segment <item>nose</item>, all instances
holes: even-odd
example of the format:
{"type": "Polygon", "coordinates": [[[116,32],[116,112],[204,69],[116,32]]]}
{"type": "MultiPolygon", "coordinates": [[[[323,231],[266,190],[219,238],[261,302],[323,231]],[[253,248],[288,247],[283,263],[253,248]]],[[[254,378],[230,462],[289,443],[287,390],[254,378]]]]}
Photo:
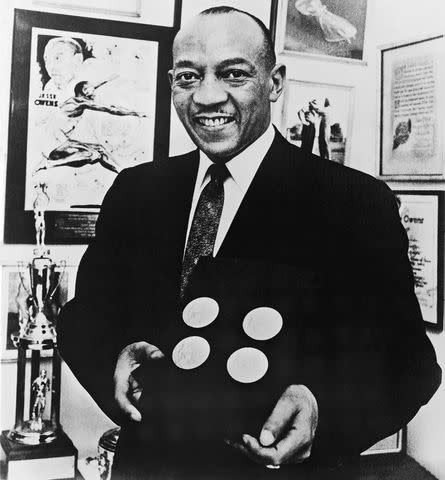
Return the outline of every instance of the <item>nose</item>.
{"type": "Polygon", "coordinates": [[[223,83],[216,78],[212,77],[206,77],[201,81],[199,85],[195,90],[193,96],[194,102],[198,105],[204,106],[208,106],[215,105],[223,103],[227,101],[228,96],[223,83]]]}

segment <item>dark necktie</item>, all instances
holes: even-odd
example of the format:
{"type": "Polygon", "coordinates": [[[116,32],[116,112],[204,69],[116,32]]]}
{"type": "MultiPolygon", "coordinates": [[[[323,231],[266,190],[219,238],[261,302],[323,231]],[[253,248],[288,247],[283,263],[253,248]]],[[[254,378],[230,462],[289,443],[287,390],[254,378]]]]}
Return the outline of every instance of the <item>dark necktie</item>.
{"type": "Polygon", "coordinates": [[[222,164],[212,164],[209,168],[207,173],[210,174],[211,179],[202,191],[198,201],[190,229],[182,266],[181,283],[180,294],[183,295],[193,269],[201,256],[208,256],[212,255],[217,233],[224,201],[224,192],[223,183],[230,175],[226,165],[222,164]]]}

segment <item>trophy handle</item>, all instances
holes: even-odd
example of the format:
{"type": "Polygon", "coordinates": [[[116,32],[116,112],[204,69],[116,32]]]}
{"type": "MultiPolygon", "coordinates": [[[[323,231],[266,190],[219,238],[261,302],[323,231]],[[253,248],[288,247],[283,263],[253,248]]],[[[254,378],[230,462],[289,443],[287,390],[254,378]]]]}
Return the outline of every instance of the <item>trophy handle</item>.
{"type": "Polygon", "coordinates": [[[48,293],[47,298],[44,300],[51,300],[53,296],[59,287],[61,283],[61,282],[64,277],[66,273],[66,262],[65,260],[61,260],[59,265],[62,269],[59,276],[58,281],[56,285],[53,289],[51,293],[48,293]]]}

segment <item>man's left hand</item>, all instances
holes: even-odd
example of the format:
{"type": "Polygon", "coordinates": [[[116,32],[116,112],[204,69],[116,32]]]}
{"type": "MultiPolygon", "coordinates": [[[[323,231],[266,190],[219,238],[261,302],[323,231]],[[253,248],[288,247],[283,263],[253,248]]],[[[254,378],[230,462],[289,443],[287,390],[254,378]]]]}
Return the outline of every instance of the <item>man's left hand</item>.
{"type": "Polygon", "coordinates": [[[316,399],[310,390],[305,385],[290,385],[281,396],[263,427],[259,439],[247,434],[243,434],[241,442],[226,442],[246,455],[257,463],[269,466],[278,466],[288,463],[300,463],[309,458],[318,422],[318,407],[316,399]]]}

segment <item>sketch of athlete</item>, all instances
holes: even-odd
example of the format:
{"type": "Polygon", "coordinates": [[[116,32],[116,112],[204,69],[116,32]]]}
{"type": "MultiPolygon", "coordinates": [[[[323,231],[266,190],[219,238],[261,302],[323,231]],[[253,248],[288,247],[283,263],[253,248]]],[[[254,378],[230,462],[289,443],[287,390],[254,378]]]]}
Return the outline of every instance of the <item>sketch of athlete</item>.
{"type": "Polygon", "coordinates": [[[34,171],[34,175],[40,171],[63,166],[67,166],[77,168],[98,163],[105,168],[115,173],[120,172],[120,167],[112,158],[103,146],[99,144],[83,142],[68,138],[63,144],[52,150],[48,156],[43,155],[44,159],[34,171]]]}
{"type": "Polygon", "coordinates": [[[111,80],[110,79],[95,85],[87,81],[82,81],[76,84],[74,91],[75,95],[60,105],[60,111],[69,118],[78,118],[83,114],[85,110],[89,110],[108,113],[112,115],[125,116],[135,116],[143,118],[148,116],[146,114],[128,109],[124,107],[112,105],[101,105],[95,102],[95,90],[111,80]]]}
{"type": "Polygon", "coordinates": [[[30,428],[35,431],[42,431],[43,421],[42,419],[46,404],[46,396],[48,391],[50,387],[50,382],[47,377],[47,373],[45,369],[42,369],[38,377],[33,381],[32,386],[32,394],[33,402],[31,419],[30,428]]]}

